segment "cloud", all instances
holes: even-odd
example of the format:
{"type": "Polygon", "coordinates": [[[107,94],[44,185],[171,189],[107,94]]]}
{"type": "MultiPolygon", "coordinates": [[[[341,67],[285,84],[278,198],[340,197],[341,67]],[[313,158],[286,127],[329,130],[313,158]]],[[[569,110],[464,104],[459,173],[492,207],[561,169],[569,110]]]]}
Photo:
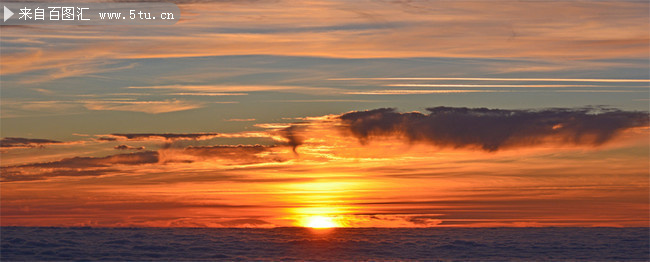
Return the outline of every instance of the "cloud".
{"type": "Polygon", "coordinates": [[[555,142],[580,145],[600,145],[610,140],[622,131],[633,128],[648,126],[648,113],[634,112],[609,109],[598,112],[592,109],[557,109],[535,110],[509,110],[478,108],[435,107],[427,109],[428,115],[418,112],[400,113],[390,108],[351,112],[340,116],[346,130],[364,144],[376,137],[396,136],[404,138],[412,143],[424,142],[442,147],[463,148],[480,148],[486,151],[495,151],[505,148],[535,145],[547,142],[555,142]]]}
{"type": "Polygon", "coordinates": [[[513,92],[509,90],[506,91],[502,90],[372,90],[370,91],[356,91],[346,92],[346,94],[357,95],[403,95],[426,94],[441,94],[462,93],[486,93],[509,92],[513,92]]]}
{"type": "Polygon", "coordinates": [[[300,133],[303,133],[304,128],[298,124],[292,124],[291,126],[281,129],[277,131],[280,135],[282,137],[286,139],[286,144],[292,147],[293,152],[297,154],[297,147],[303,144],[304,138],[300,133]]]}
{"type": "Polygon", "coordinates": [[[233,122],[247,122],[254,121],[257,119],[253,118],[244,118],[246,119],[240,118],[233,118],[231,119],[227,119],[224,121],[233,122]]]}
{"type": "MultiPolygon", "coordinates": [[[[480,78],[458,77],[390,77],[370,78],[332,78],[327,80],[338,81],[359,81],[363,80],[384,81],[445,81],[454,81],[458,80],[463,81],[516,81],[539,82],[590,82],[613,83],[649,83],[650,79],[618,79],[596,78],[480,78]]],[[[461,86],[466,87],[474,85],[450,85],[444,84],[443,86],[454,86],[459,87],[461,86]]],[[[414,86],[412,85],[397,84],[395,85],[388,85],[391,86],[414,86]]],[[[488,85],[487,87],[493,86],[508,86],[506,85],[488,85]]],[[[549,87],[548,84],[542,87],[549,87]]],[[[484,84],[480,86],[486,87],[484,84]]],[[[526,85],[523,87],[530,86],[531,85],[526,85]]],[[[532,86],[536,88],[540,86],[532,86]]]]}
{"type": "Polygon", "coordinates": [[[8,182],[29,181],[42,180],[55,177],[63,177],[100,176],[112,173],[120,171],[114,167],[117,165],[128,165],[132,166],[156,163],[158,162],[158,153],[154,151],[145,151],[136,153],[111,155],[103,157],[78,157],[66,158],[56,161],[26,164],[2,167],[0,169],[2,172],[2,182],[8,182]]]}
{"type": "Polygon", "coordinates": [[[273,224],[263,220],[257,219],[232,219],[234,220],[229,220],[217,223],[222,226],[227,227],[252,227],[269,226],[273,226],[273,224]]]}
{"type": "Polygon", "coordinates": [[[68,114],[74,111],[78,113],[82,107],[74,101],[29,101],[21,99],[17,100],[3,99],[2,104],[2,118],[12,118],[32,115],[45,116],[60,114],[68,114]]]}
{"type": "Polygon", "coordinates": [[[422,2],[417,9],[399,3],[371,1],[320,1],[300,3],[293,1],[282,1],[272,4],[236,4],[229,1],[222,3],[183,5],[184,13],[193,13],[174,26],[179,30],[139,27],[126,30],[115,28],[87,29],[81,32],[45,31],[38,27],[6,27],[3,33],[3,51],[2,74],[14,74],[33,71],[45,71],[51,79],[128,69],[131,65],[114,61],[147,58],[170,58],[260,54],[357,58],[382,57],[481,57],[498,58],[511,57],[566,60],[579,60],[612,58],[647,57],[648,28],[647,21],[648,2],[642,1],[552,1],[522,1],[514,4],[510,1],[438,1],[422,2]],[[48,45],[54,41],[65,43],[60,45],[48,45]]]}
{"type": "Polygon", "coordinates": [[[108,111],[123,111],[142,112],[151,114],[155,114],[172,112],[189,110],[203,107],[203,103],[192,101],[193,102],[174,99],[173,100],[157,101],[88,101],[84,102],[84,106],[89,110],[108,111]]]}
{"type": "Polygon", "coordinates": [[[419,226],[434,226],[439,224],[443,222],[442,221],[438,216],[410,216],[405,218],[405,220],[419,226]]]}
{"type": "Polygon", "coordinates": [[[384,86],[399,87],[456,87],[475,88],[492,87],[515,88],[556,88],[579,87],[599,87],[599,85],[552,85],[554,84],[546,85],[542,85],[512,84],[387,84],[384,86]]]}
{"type": "Polygon", "coordinates": [[[160,150],[105,156],[59,158],[51,162],[2,167],[3,223],[7,225],[54,225],[67,226],[91,220],[105,226],[294,226],[302,218],[315,214],[331,216],[347,226],[410,227],[439,226],[512,225],[522,222],[550,225],[592,226],[596,223],[637,226],[647,224],[647,137],[647,129],[639,128],[643,140],[631,140],[623,147],[589,150],[525,149],[495,153],[440,150],[435,146],[482,148],[500,132],[504,132],[505,141],[497,149],[547,142],[574,143],[591,146],[602,136],[605,143],[627,128],[647,125],[647,113],[602,109],[500,110],[496,109],[438,107],[429,109],[426,113],[401,113],[393,109],[380,109],[343,114],[283,119],[301,122],[260,125],[263,131],[227,134],[207,133],[130,133],[95,136],[113,138],[121,142],[82,144],[79,152],[110,152],[115,145],[140,146],[131,140],[155,140],[146,147],[162,141],[167,145],[160,150]],[[196,141],[213,135],[220,137],[268,137],[278,142],[276,146],[254,145],[204,145],[209,141],[196,141]],[[288,148],[300,145],[299,160],[288,148]],[[354,131],[364,143],[379,137],[368,145],[358,144],[354,131]],[[394,136],[419,144],[409,145],[394,136]]]}
{"type": "Polygon", "coordinates": [[[114,147],[114,149],[121,150],[144,150],[145,148],[144,146],[136,147],[131,146],[127,145],[118,145],[114,147]]]}
{"type": "MultiPolygon", "coordinates": [[[[103,157],[86,157],[78,156],[55,161],[24,164],[1,167],[2,175],[2,182],[9,182],[42,180],[55,177],[65,177],[100,176],[120,172],[122,167],[116,165],[129,166],[134,166],[150,164],[194,163],[210,160],[213,164],[215,159],[224,160],[217,163],[224,165],[245,165],[286,161],[271,150],[275,146],[251,145],[242,145],[232,146],[228,145],[206,146],[191,146],[183,148],[174,148],[171,143],[167,143],[164,147],[157,151],[145,151],[134,153],[110,155],[103,157]]],[[[144,147],[134,147],[126,145],[117,145],[114,149],[125,150],[144,150],[144,147]]],[[[195,137],[201,137],[198,133],[195,137]]]]}
{"type": "Polygon", "coordinates": [[[15,170],[4,170],[7,168],[3,168],[3,173],[2,177],[0,181],[5,182],[14,182],[31,181],[44,180],[49,178],[58,177],[77,177],[100,176],[109,174],[120,171],[115,169],[108,169],[86,170],[65,169],[57,170],[34,174],[26,174],[22,172],[15,170]]]}
{"type": "Polygon", "coordinates": [[[207,132],[209,133],[114,133],[109,136],[116,138],[124,138],[127,140],[189,140],[202,140],[211,139],[219,136],[219,133],[207,132]]]}
{"type": "Polygon", "coordinates": [[[113,137],[100,137],[95,139],[98,141],[100,141],[104,142],[109,141],[107,142],[113,141],[117,141],[117,138],[113,137]]]}
{"type": "Polygon", "coordinates": [[[0,140],[0,147],[5,148],[26,148],[43,147],[44,145],[55,144],[60,144],[64,142],[54,140],[46,139],[35,139],[29,138],[11,137],[7,137],[0,140]]]}
{"type": "Polygon", "coordinates": [[[195,160],[202,160],[218,158],[232,161],[237,164],[253,164],[258,163],[283,161],[271,154],[269,158],[260,155],[268,151],[273,146],[253,145],[239,145],[235,146],[225,145],[218,145],[216,146],[191,146],[183,149],[179,154],[199,158],[195,160]]]}
{"type": "Polygon", "coordinates": [[[237,155],[243,153],[255,154],[263,152],[267,150],[269,146],[255,145],[239,145],[235,146],[223,145],[219,145],[215,146],[191,146],[184,149],[184,151],[188,154],[200,156],[221,157],[237,157],[237,155]]]}
{"type": "Polygon", "coordinates": [[[199,92],[195,93],[171,93],[171,95],[178,96],[240,96],[247,95],[247,93],[212,93],[199,92]]]}
{"type": "Polygon", "coordinates": [[[81,157],[65,158],[61,160],[49,162],[27,164],[15,166],[13,167],[49,168],[78,168],[101,167],[105,167],[115,165],[137,165],[154,163],[158,163],[158,153],[155,151],[145,151],[136,153],[112,155],[104,157],[81,157]]]}
{"type": "MultiPolygon", "coordinates": [[[[194,95],[209,94],[207,95],[214,94],[241,95],[245,95],[248,93],[241,93],[244,92],[270,92],[268,91],[308,94],[329,94],[340,91],[340,89],[327,87],[295,86],[267,85],[165,85],[163,86],[131,86],[127,88],[132,89],[168,90],[181,91],[192,91],[194,95]]],[[[190,93],[181,93],[185,95],[190,93]]]]}

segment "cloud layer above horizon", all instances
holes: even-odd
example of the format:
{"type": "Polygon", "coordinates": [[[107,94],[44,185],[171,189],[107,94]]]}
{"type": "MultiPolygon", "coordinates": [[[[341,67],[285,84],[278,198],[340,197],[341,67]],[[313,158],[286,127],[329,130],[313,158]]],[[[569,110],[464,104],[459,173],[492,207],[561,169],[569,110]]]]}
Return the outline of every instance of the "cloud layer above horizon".
{"type": "Polygon", "coordinates": [[[487,151],[495,151],[505,147],[531,146],[545,142],[554,141],[560,143],[583,145],[599,145],[608,141],[620,132],[628,129],[648,126],[648,114],[641,112],[628,112],[617,110],[607,110],[601,113],[593,113],[591,109],[508,110],[478,108],[427,107],[428,115],[417,112],[407,113],[399,113],[392,109],[380,109],[342,114],[340,118],[354,136],[365,142],[375,136],[403,136],[410,142],[427,142],[437,146],[457,148],[464,147],[477,147],[487,151]]]}
{"type": "MultiPolygon", "coordinates": [[[[299,226],[304,218],[313,215],[328,215],[344,226],[442,226],[639,225],[647,222],[643,212],[647,211],[647,175],[647,148],[640,143],[648,138],[648,113],[599,108],[582,109],[512,110],[476,108],[432,107],[427,114],[416,112],[401,113],[393,109],[380,109],[304,118],[300,122],[259,125],[263,130],[235,133],[119,133],[95,136],[79,141],[52,143],[38,147],[6,147],[3,157],[15,163],[2,166],[3,225],[26,225],[169,226],[241,226],[246,227],[299,226]],[[71,147],[85,154],[44,162],[34,162],[29,153],[44,149],[55,158],[61,152],[57,147],[71,147]],[[231,145],[218,143],[243,137],[267,139],[267,144],[231,145]],[[603,214],[601,208],[605,198],[607,205],[622,205],[603,214]],[[35,190],[45,190],[53,199],[30,194],[35,190]],[[78,193],[93,198],[80,202],[74,199],[78,193]],[[132,153],[116,153],[112,150],[140,149],[132,153]],[[601,160],[605,155],[614,160],[606,163],[601,160]],[[531,195],[521,192],[521,188],[530,188],[531,195]],[[540,199],[531,192],[547,195],[540,199]],[[596,211],[602,219],[593,220],[596,211]],[[409,189],[409,196],[400,194],[409,189]],[[557,200],[565,204],[556,207],[557,200]],[[184,216],[175,215],[182,210],[184,216]],[[158,215],[149,214],[154,209],[158,215]]],[[[13,144],[17,141],[43,142],[51,140],[10,138],[2,140],[13,144]]]]}

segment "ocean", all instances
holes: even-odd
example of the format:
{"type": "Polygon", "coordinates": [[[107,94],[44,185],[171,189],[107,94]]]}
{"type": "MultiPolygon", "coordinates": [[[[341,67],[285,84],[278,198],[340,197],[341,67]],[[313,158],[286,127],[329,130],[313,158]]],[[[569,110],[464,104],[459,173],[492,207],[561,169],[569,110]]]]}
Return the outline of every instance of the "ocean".
{"type": "Polygon", "coordinates": [[[185,260],[295,260],[326,261],[400,260],[457,261],[479,260],[484,261],[594,261],[649,261],[649,228],[346,228],[324,229],[294,228],[252,229],[238,228],[66,228],[44,227],[1,227],[1,261],[68,260],[126,260],[131,261],[154,260],[172,261],[185,260]]]}

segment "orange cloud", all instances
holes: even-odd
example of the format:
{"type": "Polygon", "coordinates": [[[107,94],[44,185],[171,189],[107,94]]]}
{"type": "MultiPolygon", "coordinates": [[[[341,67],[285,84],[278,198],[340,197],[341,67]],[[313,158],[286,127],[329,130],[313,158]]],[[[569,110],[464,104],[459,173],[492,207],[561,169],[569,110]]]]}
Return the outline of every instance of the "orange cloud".
{"type": "MultiPolygon", "coordinates": [[[[634,127],[639,112],[606,110],[596,113],[580,110],[527,111],[454,108],[438,108],[431,111],[431,116],[420,113],[400,113],[390,110],[363,111],[301,119],[300,123],[262,125],[266,130],[251,133],[115,134],[107,138],[146,139],[169,142],[157,150],[104,156],[81,156],[40,163],[25,163],[2,167],[2,225],[180,226],[250,227],[301,226],[313,216],[325,217],[340,226],[415,227],[446,226],[642,226],[648,222],[648,171],[647,127],[634,127]],[[409,141],[377,129],[393,130],[401,135],[430,135],[419,129],[434,117],[434,124],[447,128],[466,126],[465,117],[477,118],[478,123],[486,123],[486,137],[478,136],[471,140],[474,128],[461,128],[464,132],[432,132],[461,145],[475,145],[468,147],[442,147],[409,141]],[[490,128],[507,127],[516,142],[528,136],[569,136],[579,142],[527,143],[503,147],[507,144],[491,143],[490,128]],[[274,139],[278,145],[208,145],[214,136],[263,136],[274,139]],[[501,118],[507,116],[521,116],[533,122],[524,126],[538,127],[531,131],[501,118]],[[359,143],[357,136],[367,129],[371,143],[359,143]],[[436,114],[446,114],[458,122],[439,122],[436,114]],[[490,152],[481,149],[485,145],[498,151],[490,152]],[[595,148],[593,142],[608,142],[595,148]]],[[[92,151],[90,144],[77,144],[81,152],[92,151]]],[[[110,142],[102,142],[92,146],[109,146],[105,152],[114,152],[110,142]]]]}
{"type": "Polygon", "coordinates": [[[211,139],[219,136],[221,134],[212,132],[206,133],[115,133],[101,137],[100,139],[115,141],[111,139],[114,139],[139,140],[167,140],[171,141],[178,140],[200,140],[211,139]]]}
{"type": "Polygon", "coordinates": [[[178,100],[166,100],[164,101],[87,101],[83,103],[85,107],[90,110],[126,111],[139,112],[154,114],[182,111],[199,108],[203,106],[201,103],[178,100]]]}
{"type": "MultiPolygon", "coordinates": [[[[649,55],[647,45],[649,41],[647,18],[648,3],[634,1],[612,2],[589,1],[585,2],[518,2],[514,4],[508,1],[474,2],[435,1],[410,5],[388,2],[344,2],[323,0],[310,2],[286,1],[270,3],[197,3],[181,5],[185,19],[174,26],[174,30],[144,26],[125,30],[113,28],[56,31],[22,27],[7,27],[3,32],[3,41],[8,43],[30,41],[31,45],[3,52],[2,75],[48,70],[47,76],[33,81],[40,81],[130,68],[137,65],[117,65],[117,60],[244,55],[308,56],[353,58],[444,57],[518,58],[560,61],[577,61],[622,58],[644,58],[649,55]],[[62,41],[66,45],[50,46],[44,44],[53,40],[62,41]]],[[[555,70],[570,67],[608,66],[596,61],[579,66],[559,65],[555,70]]]]}

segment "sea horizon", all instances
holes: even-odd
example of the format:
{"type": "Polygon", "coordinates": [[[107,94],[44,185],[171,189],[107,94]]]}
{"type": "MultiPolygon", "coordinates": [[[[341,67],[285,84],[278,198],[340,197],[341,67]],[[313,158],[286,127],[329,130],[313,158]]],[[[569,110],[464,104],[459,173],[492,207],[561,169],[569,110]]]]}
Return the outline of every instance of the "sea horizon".
{"type": "Polygon", "coordinates": [[[130,229],[134,228],[136,229],[140,228],[145,229],[172,229],[176,228],[193,229],[274,229],[291,228],[313,230],[351,229],[370,229],[374,228],[379,229],[430,229],[434,228],[449,229],[489,229],[512,228],[646,228],[650,229],[650,226],[560,226],[554,225],[552,226],[493,226],[483,227],[461,226],[436,226],[414,227],[371,227],[373,226],[365,227],[341,227],[319,228],[314,228],[299,226],[287,226],[265,227],[201,227],[179,226],[101,226],[0,226],[0,228],[90,228],[113,229],[130,229]]]}
{"type": "Polygon", "coordinates": [[[57,260],[107,260],[130,261],[153,260],[241,260],[340,261],[361,260],[390,261],[400,260],[469,261],[537,261],[560,260],[583,261],[647,261],[650,257],[648,248],[650,234],[648,228],[577,227],[475,228],[337,228],[319,229],[299,227],[265,228],[162,228],[22,227],[1,227],[2,250],[0,258],[4,261],[57,260]]]}

